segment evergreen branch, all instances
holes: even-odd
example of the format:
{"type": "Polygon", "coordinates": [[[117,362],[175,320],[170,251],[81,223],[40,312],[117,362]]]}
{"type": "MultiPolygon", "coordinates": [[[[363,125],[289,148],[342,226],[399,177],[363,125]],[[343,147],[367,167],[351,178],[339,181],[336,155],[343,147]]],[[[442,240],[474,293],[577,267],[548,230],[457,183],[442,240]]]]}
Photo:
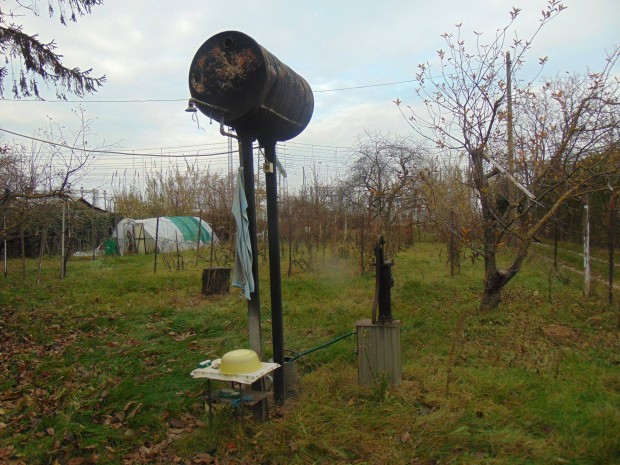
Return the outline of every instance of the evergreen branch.
{"type": "MultiPolygon", "coordinates": [[[[65,98],[65,91],[81,97],[88,93],[94,93],[106,80],[105,75],[101,77],[91,77],[91,69],[83,71],[78,68],[69,68],[63,65],[62,56],[55,52],[56,46],[54,42],[42,43],[36,35],[31,36],[23,32],[21,27],[12,25],[4,26],[0,24],[0,53],[6,57],[9,62],[20,57],[26,70],[21,70],[18,80],[14,78],[13,93],[15,98],[34,96],[41,99],[37,82],[37,77],[54,86],[58,98],[65,98]]],[[[0,70],[0,92],[4,91],[4,80],[8,74],[5,68],[0,70]]]]}

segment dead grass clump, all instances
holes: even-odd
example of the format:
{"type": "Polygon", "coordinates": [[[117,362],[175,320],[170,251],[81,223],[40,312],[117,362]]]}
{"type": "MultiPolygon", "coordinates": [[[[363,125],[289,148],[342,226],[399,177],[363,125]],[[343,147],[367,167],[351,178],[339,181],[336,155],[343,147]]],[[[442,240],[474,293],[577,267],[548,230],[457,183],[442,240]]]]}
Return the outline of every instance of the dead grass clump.
{"type": "Polygon", "coordinates": [[[567,326],[556,324],[545,326],[542,330],[545,336],[551,339],[556,342],[561,343],[573,342],[577,339],[577,335],[575,331],[567,326]]]}

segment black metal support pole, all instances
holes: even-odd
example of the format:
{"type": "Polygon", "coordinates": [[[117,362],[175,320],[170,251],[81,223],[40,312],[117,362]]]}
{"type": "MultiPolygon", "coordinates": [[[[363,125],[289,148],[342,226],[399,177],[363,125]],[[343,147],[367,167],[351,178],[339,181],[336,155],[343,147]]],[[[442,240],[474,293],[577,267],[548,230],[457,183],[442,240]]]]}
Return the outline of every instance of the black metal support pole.
{"type": "Polygon", "coordinates": [[[281,278],[280,247],[277,193],[277,180],[276,163],[275,142],[268,144],[264,147],[267,164],[265,168],[267,204],[269,252],[270,279],[273,349],[274,361],[282,366],[274,372],[274,394],[277,403],[282,404],[285,397],[285,392],[283,372],[284,360],[284,346],[282,313],[281,278]]]}
{"type": "Polygon", "coordinates": [[[258,260],[257,238],[256,229],[256,215],[255,192],[254,175],[253,152],[252,147],[253,141],[252,137],[244,136],[240,134],[238,139],[240,156],[240,163],[243,170],[243,181],[246,198],[248,206],[247,211],[249,224],[248,226],[253,259],[252,268],[252,272],[254,280],[254,292],[251,293],[251,299],[248,303],[248,319],[249,341],[250,348],[256,352],[262,361],[262,345],[260,321],[260,300],[259,283],[258,260]]]}
{"type": "MultiPolygon", "coordinates": [[[[250,348],[258,354],[260,360],[263,360],[262,349],[262,341],[260,321],[260,296],[258,264],[258,255],[256,227],[256,213],[255,190],[253,155],[253,147],[254,138],[250,136],[239,134],[238,140],[240,157],[240,164],[243,170],[243,181],[247,204],[248,227],[253,260],[252,265],[252,273],[254,281],[254,290],[250,295],[251,299],[248,303],[248,328],[250,348]]],[[[253,416],[256,421],[264,421],[267,417],[267,407],[266,402],[262,401],[253,406],[253,416]]],[[[251,385],[254,390],[262,391],[265,387],[262,379],[251,385]]]]}

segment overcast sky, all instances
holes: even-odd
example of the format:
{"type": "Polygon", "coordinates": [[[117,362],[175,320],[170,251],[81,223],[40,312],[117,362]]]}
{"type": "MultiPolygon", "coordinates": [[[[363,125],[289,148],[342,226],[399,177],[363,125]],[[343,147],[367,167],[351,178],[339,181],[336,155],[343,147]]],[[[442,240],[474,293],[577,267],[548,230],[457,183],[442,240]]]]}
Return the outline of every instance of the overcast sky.
{"type": "MultiPolygon", "coordinates": [[[[437,50],[445,46],[440,34],[455,31],[455,23],[462,23],[463,32],[480,31],[487,37],[506,24],[513,5],[523,10],[514,28],[523,37],[536,28],[546,1],[464,0],[386,0],[240,1],[180,0],[173,2],[138,0],[106,0],[90,14],[65,27],[47,16],[44,8],[38,19],[27,13],[20,19],[27,33],[38,33],[43,41],[55,40],[67,66],[93,69],[93,75],[106,75],[108,81],[99,91],[79,103],[72,95],[68,103],[54,101],[53,91],[45,92],[46,102],[11,101],[10,91],[1,103],[0,128],[31,136],[48,124],[48,118],[74,129],[78,122],[72,112],[81,105],[89,118],[94,118],[90,145],[113,144],[115,150],[168,154],[186,150],[186,154],[226,152],[227,140],[204,116],[199,116],[200,128],[184,110],[189,93],[188,80],[189,65],[198,47],[211,36],[225,30],[239,30],[249,35],[308,81],[315,92],[315,109],[311,123],[302,134],[279,149],[293,185],[301,179],[302,167],[318,169],[323,176],[334,176],[343,169],[347,151],[366,130],[406,136],[413,134],[393,103],[396,98],[415,106],[414,82],[375,86],[413,79],[419,63],[435,60],[437,50]],[[333,90],[361,86],[373,86],[356,89],[333,90]]],[[[567,8],[540,33],[528,58],[533,64],[542,56],[550,56],[545,75],[566,71],[583,72],[601,67],[607,50],[620,42],[620,0],[565,0],[567,8]]],[[[113,171],[130,178],[154,164],[164,169],[173,159],[101,155],[82,184],[87,188],[110,189],[113,171]]],[[[228,157],[224,155],[199,158],[202,167],[209,163],[214,168],[226,168],[228,157]]],[[[3,141],[30,142],[4,134],[3,141]]]]}

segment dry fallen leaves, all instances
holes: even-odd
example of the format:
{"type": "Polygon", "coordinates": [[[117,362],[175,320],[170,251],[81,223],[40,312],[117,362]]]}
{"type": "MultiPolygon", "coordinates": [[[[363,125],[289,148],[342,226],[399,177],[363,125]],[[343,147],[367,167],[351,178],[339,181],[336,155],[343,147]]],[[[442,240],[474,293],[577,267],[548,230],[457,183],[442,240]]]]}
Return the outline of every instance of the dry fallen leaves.
{"type": "Polygon", "coordinates": [[[218,461],[217,457],[214,457],[209,454],[200,454],[193,456],[191,459],[191,463],[197,465],[219,465],[219,461],[218,461]]]}

